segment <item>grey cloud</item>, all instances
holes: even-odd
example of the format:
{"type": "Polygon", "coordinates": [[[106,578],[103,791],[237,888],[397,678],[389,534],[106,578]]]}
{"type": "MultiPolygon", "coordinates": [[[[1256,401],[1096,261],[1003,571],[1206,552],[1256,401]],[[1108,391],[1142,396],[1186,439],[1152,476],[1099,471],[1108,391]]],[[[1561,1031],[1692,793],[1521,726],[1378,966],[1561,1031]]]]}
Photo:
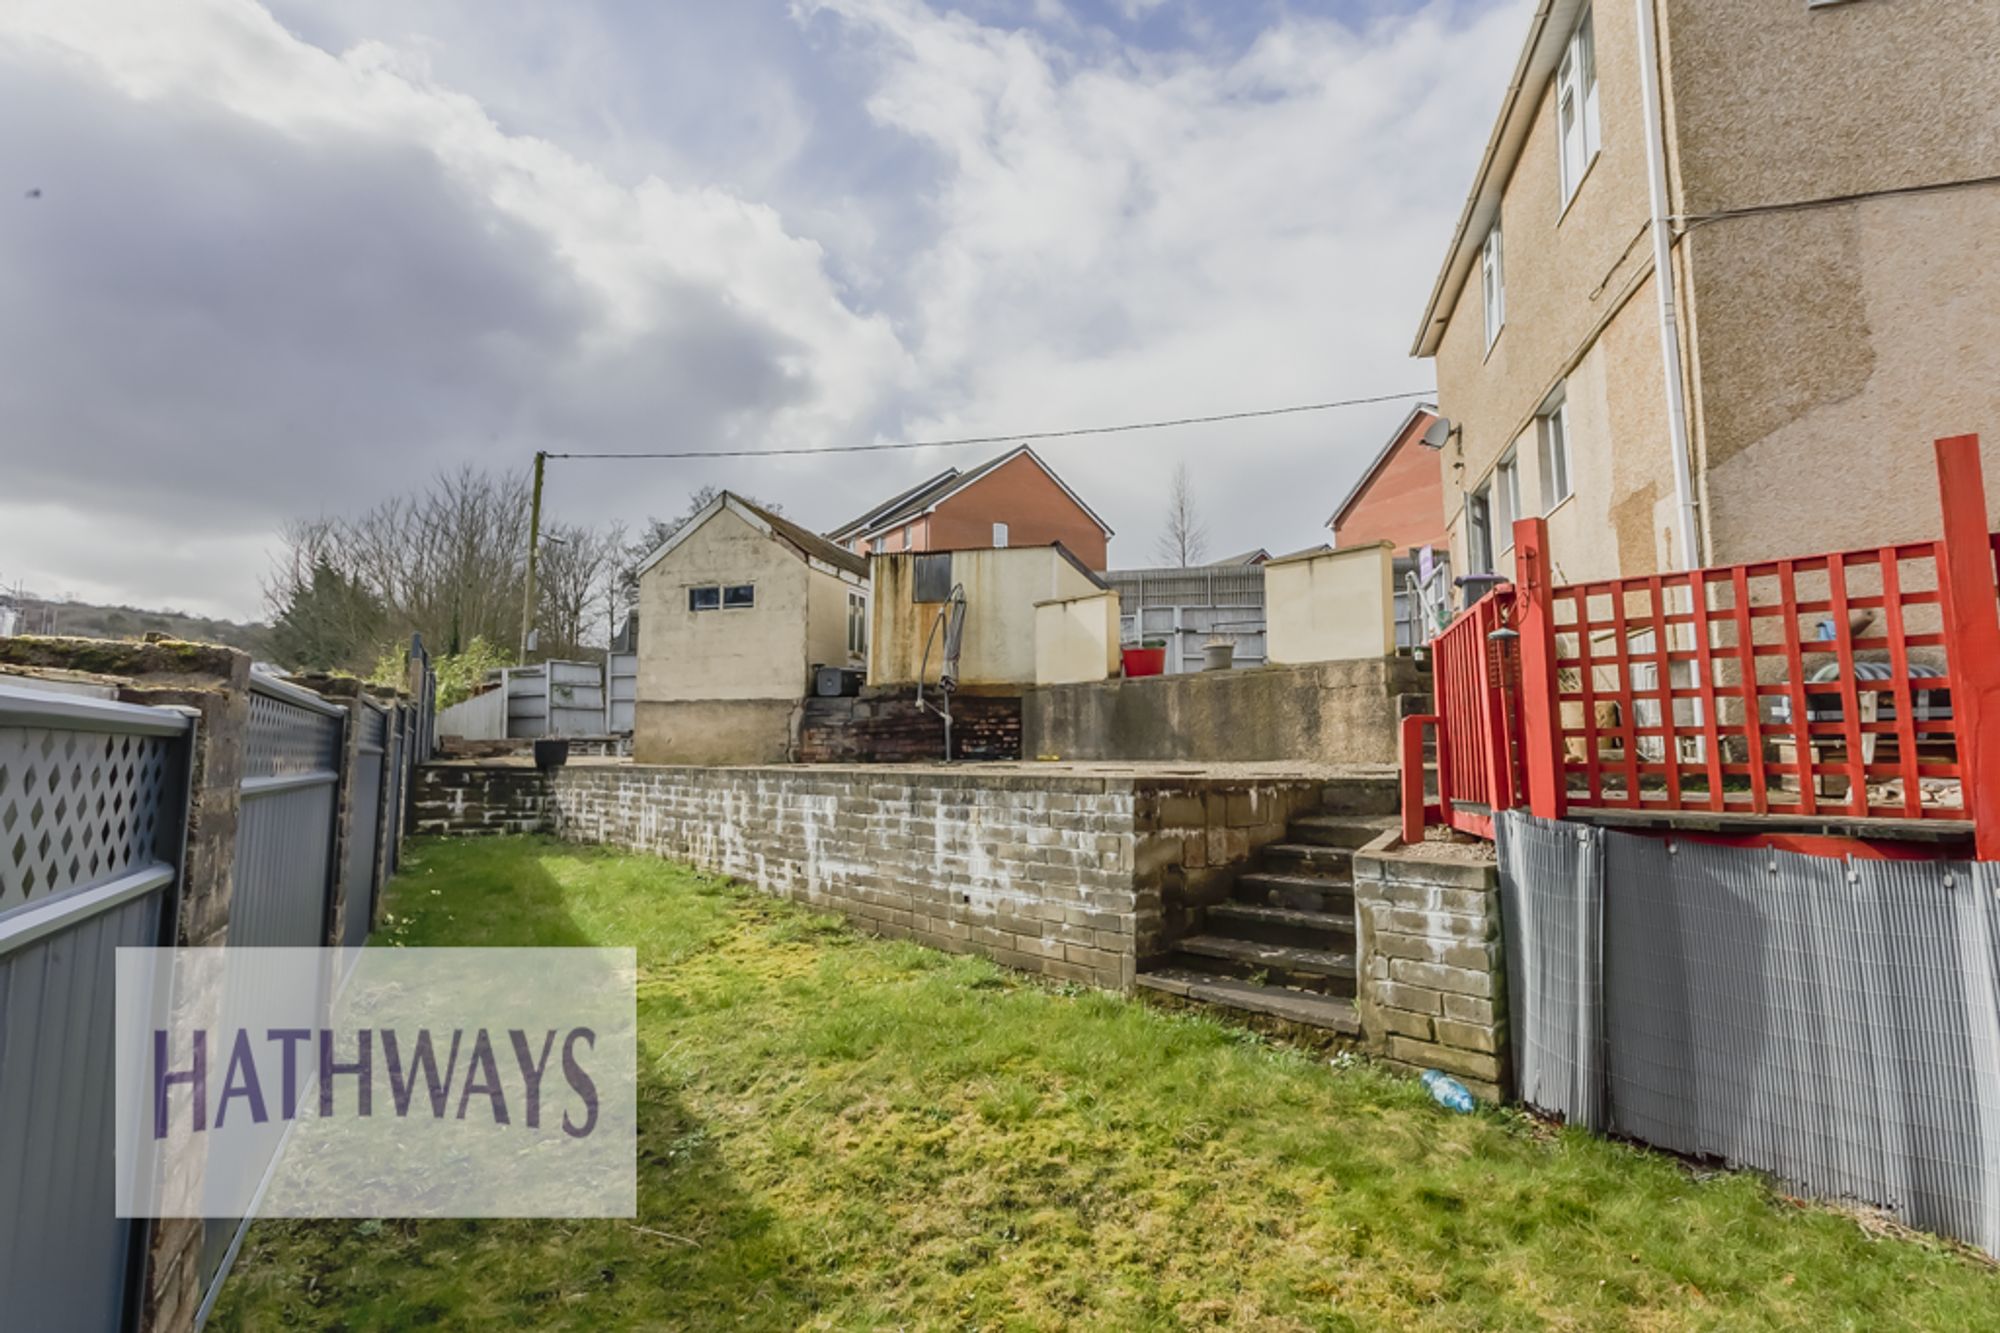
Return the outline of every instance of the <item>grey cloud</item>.
{"type": "Polygon", "coordinates": [[[324,131],[295,137],[202,104],[136,100],[76,74],[0,56],[1,158],[0,222],[0,414],[13,496],[132,511],[177,505],[191,517],[251,531],[294,515],[372,504],[404,478],[465,460],[518,465],[534,447],[642,447],[669,432],[703,438],[810,391],[783,367],[798,348],[712,290],[687,286],[648,293],[662,314],[651,328],[624,343],[602,340],[595,307],[541,233],[508,219],[424,150],[380,135],[324,131]]]}

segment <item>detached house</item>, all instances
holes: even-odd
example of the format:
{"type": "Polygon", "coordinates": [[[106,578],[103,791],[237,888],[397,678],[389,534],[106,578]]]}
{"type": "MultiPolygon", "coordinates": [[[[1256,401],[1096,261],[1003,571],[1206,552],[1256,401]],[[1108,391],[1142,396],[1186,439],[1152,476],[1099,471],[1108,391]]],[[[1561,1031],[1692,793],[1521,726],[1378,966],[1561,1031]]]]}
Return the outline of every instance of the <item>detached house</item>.
{"type": "Polygon", "coordinates": [[[859,555],[1061,545],[1095,571],[1105,569],[1111,528],[1030,448],[1023,446],[968,471],[952,468],[882,503],[828,535],[828,539],[859,555]]]}
{"type": "Polygon", "coordinates": [[[865,666],[870,610],[868,561],[769,511],[726,491],[681,528],[640,566],[634,758],[646,763],[731,764],[785,762],[791,753],[814,666],[865,666]]]}
{"type": "Polygon", "coordinates": [[[1937,497],[1926,441],[1940,435],[1982,432],[1990,468],[2000,465],[2000,5],[1949,0],[1551,0],[1539,5],[1412,351],[1435,359],[1440,408],[1451,428],[1441,462],[1454,563],[1460,571],[1509,570],[1512,520],[1546,513],[1560,576],[1571,581],[1923,538],[1934,532],[1937,497]]]}

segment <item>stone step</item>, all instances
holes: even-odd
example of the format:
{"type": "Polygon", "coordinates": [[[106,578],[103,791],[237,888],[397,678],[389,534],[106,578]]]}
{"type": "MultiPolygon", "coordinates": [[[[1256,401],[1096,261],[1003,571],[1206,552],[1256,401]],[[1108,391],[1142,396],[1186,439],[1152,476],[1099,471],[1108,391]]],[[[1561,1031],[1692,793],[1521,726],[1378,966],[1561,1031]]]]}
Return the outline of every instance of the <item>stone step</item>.
{"type": "Polygon", "coordinates": [[[1239,874],[1232,887],[1232,897],[1238,903],[1323,913],[1352,914],[1354,898],[1351,880],[1345,872],[1336,876],[1261,869],[1239,874]]]}
{"type": "Polygon", "coordinates": [[[1383,833],[1397,830],[1400,826],[1398,818],[1393,815],[1362,816],[1339,814],[1316,814],[1295,818],[1290,825],[1289,832],[1291,841],[1351,849],[1361,847],[1383,833]]]}
{"type": "Polygon", "coordinates": [[[1186,969],[1170,967],[1137,975],[1136,982],[1139,987],[1238,1012],[1270,1016],[1294,1023],[1348,1035],[1359,1033],[1358,1015],[1352,1000],[1257,984],[1186,969]]]}
{"type": "Polygon", "coordinates": [[[1355,964],[1352,952],[1306,949],[1261,943],[1206,933],[1181,940],[1168,960],[1169,966],[1269,985],[1327,994],[1352,996],[1355,983],[1355,964]]]}
{"type": "Polygon", "coordinates": [[[1345,912],[1306,910],[1238,902],[1224,902],[1206,908],[1206,929],[1212,935],[1267,944],[1311,950],[1352,950],[1356,927],[1352,911],[1345,912]]]}

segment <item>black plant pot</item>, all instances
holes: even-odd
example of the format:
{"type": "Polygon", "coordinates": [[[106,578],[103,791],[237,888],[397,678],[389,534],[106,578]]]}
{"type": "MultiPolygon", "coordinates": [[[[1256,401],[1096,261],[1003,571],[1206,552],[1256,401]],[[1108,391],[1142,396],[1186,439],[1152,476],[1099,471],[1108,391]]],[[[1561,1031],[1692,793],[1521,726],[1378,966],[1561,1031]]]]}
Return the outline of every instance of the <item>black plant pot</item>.
{"type": "Polygon", "coordinates": [[[538,770],[547,771],[566,765],[569,755],[570,742],[568,738],[539,738],[533,741],[533,752],[535,765],[538,770]]]}

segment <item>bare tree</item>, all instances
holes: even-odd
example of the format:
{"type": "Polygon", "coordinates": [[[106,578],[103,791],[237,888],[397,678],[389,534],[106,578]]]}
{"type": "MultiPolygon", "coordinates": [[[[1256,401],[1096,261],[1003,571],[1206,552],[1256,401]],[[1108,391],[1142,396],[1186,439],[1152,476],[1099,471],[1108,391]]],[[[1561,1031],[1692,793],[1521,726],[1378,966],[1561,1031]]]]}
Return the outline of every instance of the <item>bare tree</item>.
{"type": "Polygon", "coordinates": [[[1166,524],[1156,545],[1156,553],[1163,564],[1184,568],[1201,565],[1207,553],[1207,529],[1196,508],[1189,469],[1184,462],[1177,466],[1172,476],[1166,524]]]}
{"type": "Polygon", "coordinates": [[[624,570],[626,539],[622,526],[595,528],[557,524],[543,529],[538,565],[537,593],[539,604],[537,626],[542,654],[549,657],[568,657],[607,646],[610,626],[597,618],[610,590],[624,570]]]}

